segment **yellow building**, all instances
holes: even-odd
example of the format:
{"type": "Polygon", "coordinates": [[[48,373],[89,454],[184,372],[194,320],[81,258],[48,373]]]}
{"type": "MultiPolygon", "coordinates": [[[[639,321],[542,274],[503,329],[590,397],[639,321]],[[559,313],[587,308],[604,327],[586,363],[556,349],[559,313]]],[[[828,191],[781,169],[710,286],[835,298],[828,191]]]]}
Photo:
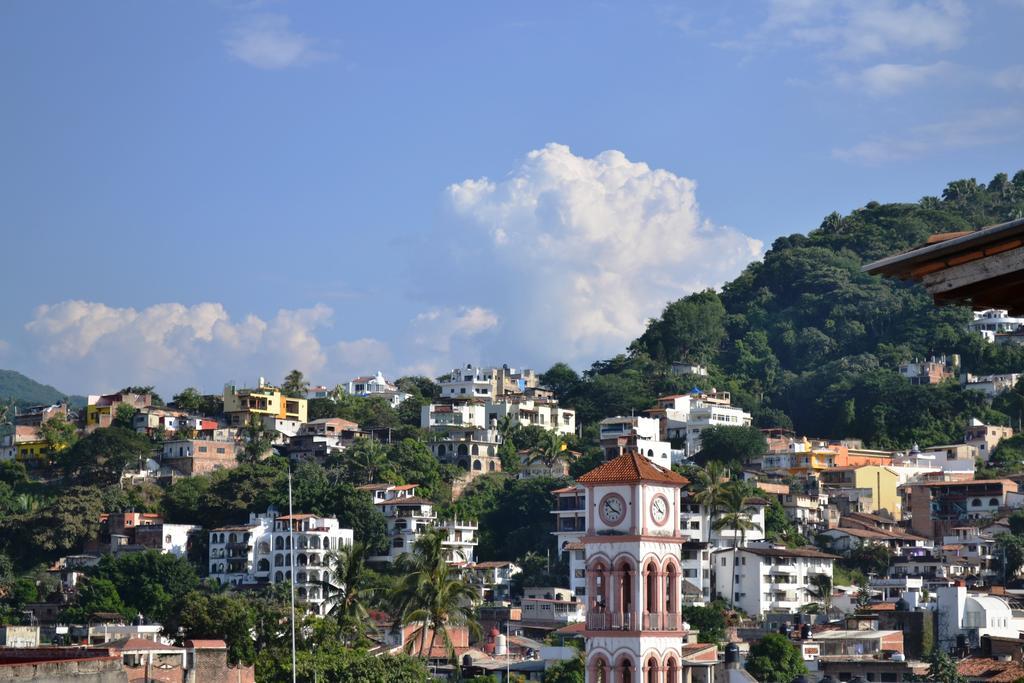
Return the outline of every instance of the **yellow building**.
{"type": "Polygon", "coordinates": [[[819,474],[820,480],[826,489],[856,489],[871,490],[871,509],[864,512],[876,513],[882,510],[888,511],[896,521],[901,519],[902,507],[898,489],[900,482],[899,474],[891,468],[878,465],[865,465],[854,467],[839,467],[824,471],[819,474]]]}
{"type": "Polygon", "coordinates": [[[283,396],[279,388],[266,384],[261,376],[258,388],[247,388],[237,389],[229,384],[225,386],[223,395],[225,415],[232,427],[242,427],[248,422],[250,415],[267,416],[285,420],[295,420],[303,423],[307,422],[307,399],[283,396]]]}
{"type": "Polygon", "coordinates": [[[47,443],[42,437],[38,427],[30,426],[15,426],[13,431],[0,438],[0,460],[8,460],[15,459],[20,462],[48,460],[50,454],[47,443]]]}

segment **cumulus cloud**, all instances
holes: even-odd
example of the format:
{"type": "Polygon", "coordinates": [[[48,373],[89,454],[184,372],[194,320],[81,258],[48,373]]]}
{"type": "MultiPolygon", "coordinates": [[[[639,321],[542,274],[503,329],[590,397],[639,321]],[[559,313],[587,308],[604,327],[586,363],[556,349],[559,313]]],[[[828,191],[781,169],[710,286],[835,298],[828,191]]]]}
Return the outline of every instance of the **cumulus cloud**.
{"type": "Polygon", "coordinates": [[[897,95],[911,89],[924,86],[934,81],[949,77],[955,68],[947,62],[938,62],[933,64],[918,65],[910,64],[895,64],[885,63],[872,66],[855,73],[842,73],[837,78],[837,82],[841,85],[861,90],[875,97],[897,95]]]}
{"type": "Polygon", "coordinates": [[[769,16],[756,34],[745,44],[758,44],[783,42],[820,46],[825,53],[841,59],[866,59],[904,50],[925,49],[947,51],[962,45],[968,22],[967,6],[959,0],[923,0],[907,2],[896,0],[774,0],[770,6],[769,16]]]}
{"type": "Polygon", "coordinates": [[[472,307],[448,308],[437,308],[418,314],[411,322],[414,344],[439,354],[447,354],[452,350],[453,340],[469,338],[496,327],[499,321],[497,316],[490,310],[477,306],[472,307]]]}
{"type": "Polygon", "coordinates": [[[253,371],[275,377],[297,367],[308,373],[323,369],[328,359],[313,330],[330,322],[331,309],[320,304],[308,309],[281,309],[269,321],[250,314],[235,322],[220,303],[202,303],[190,306],[178,303],[161,303],[141,309],[112,307],[98,302],[71,300],[38,307],[32,319],[25,327],[40,361],[96,391],[109,390],[125,384],[166,384],[175,389],[192,382],[208,387],[211,377],[219,382],[237,372],[240,379],[253,371]]]}
{"type": "Polygon", "coordinates": [[[385,342],[372,338],[363,338],[354,340],[338,342],[335,346],[335,350],[340,366],[351,369],[353,372],[364,373],[372,369],[381,369],[391,364],[393,359],[393,355],[389,345],[385,342]]]}
{"type": "Polygon", "coordinates": [[[898,136],[887,136],[870,139],[845,148],[835,148],[832,153],[834,157],[844,161],[875,165],[888,162],[907,160],[954,149],[968,148],[1020,140],[1023,136],[1019,124],[1024,116],[1024,110],[1016,107],[977,110],[959,118],[918,126],[898,136]]]}
{"type": "Polygon", "coordinates": [[[278,70],[290,67],[306,65],[331,58],[329,53],[317,49],[315,40],[291,29],[288,16],[269,14],[260,14],[247,17],[234,26],[229,32],[225,40],[225,46],[228,52],[233,58],[255,67],[270,70],[278,70]]]}
{"type": "MultiPolygon", "coordinates": [[[[518,168],[502,180],[468,179],[447,188],[450,211],[465,225],[450,253],[461,253],[474,244],[470,258],[479,269],[464,276],[474,292],[502,315],[502,343],[540,363],[554,360],[585,361],[623,350],[623,345],[643,330],[646,319],[658,313],[666,302],[701,288],[718,285],[761,254],[761,243],[733,229],[714,225],[700,217],[693,180],[631,160],[619,151],[605,151],[592,158],[575,155],[566,145],[552,144],[530,153],[518,168]]],[[[485,314],[471,316],[481,327],[491,323],[485,314]]]]}

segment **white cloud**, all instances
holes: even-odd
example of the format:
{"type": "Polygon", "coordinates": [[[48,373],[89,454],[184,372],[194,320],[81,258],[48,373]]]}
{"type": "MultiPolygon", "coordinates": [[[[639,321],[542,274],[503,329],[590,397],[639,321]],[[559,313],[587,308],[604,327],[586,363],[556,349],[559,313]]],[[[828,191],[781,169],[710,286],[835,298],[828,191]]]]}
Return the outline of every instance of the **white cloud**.
{"type": "Polygon", "coordinates": [[[360,374],[375,370],[381,369],[391,364],[393,357],[391,350],[388,344],[380,340],[372,338],[362,338],[354,340],[338,342],[335,346],[338,364],[360,374]]]}
{"type": "Polygon", "coordinates": [[[59,372],[64,384],[71,382],[90,391],[104,391],[128,384],[164,384],[175,390],[190,383],[208,387],[236,374],[239,379],[253,372],[277,377],[296,367],[310,374],[324,368],[328,360],[313,330],[330,322],[331,309],[320,304],[308,309],[281,309],[268,322],[250,314],[235,323],[220,303],[202,303],[191,306],[178,303],[157,304],[141,309],[111,307],[103,303],[73,300],[38,307],[25,329],[34,343],[33,355],[51,372],[59,372]]]}
{"type": "Polygon", "coordinates": [[[844,161],[875,165],[888,162],[912,159],[948,150],[974,147],[1017,140],[1022,137],[1020,123],[1024,118],[1024,110],[1013,107],[979,110],[961,118],[918,126],[899,136],[880,137],[859,143],[850,147],[833,149],[833,156],[844,161]]]}
{"type": "Polygon", "coordinates": [[[1001,88],[1009,90],[1024,90],[1024,65],[1014,65],[1001,70],[992,77],[993,84],[1001,88]]]}
{"type": "Polygon", "coordinates": [[[937,80],[949,77],[955,68],[947,62],[938,62],[924,65],[883,63],[866,68],[854,74],[842,73],[835,79],[841,85],[863,91],[875,97],[897,95],[913,88],[921,87],[937,80]]]}
{"type": "Polygon", "coordinates": [[[923,0],[912,2],[893,0],[774,0],[770,7],[769,16],[756,34],[747,41],[730,43],[737,47],[745,42],[757,46],[769,43],[803,44],[821,47],[824,52],[838,58],[857,59],[876,57],[897,51],[926,49],[947,51],[962,45],[968,21],[967,7],[959,0],[923,0]]]}
{"type": "Polygon", "coordinates": [[[331,58],[331,54],[316,49],[316,40],[290,29],[290,21],[287,16],[270,14],[260,14],[247,17],[232,28],[225,39],[225,47],[231,56],[243,62],[261,69],[276,70],[309,64],[331,58]]]}
{"type": "Polygon", "coordinates": [[[439,354],[447,354],[452,350],[453,340],[469,338],[496,327],[499,321],[497,316],[490,310],[480,307],[461,307],[457,309],[447,308],[437,308],[418,314],[411,322],[414,344],[439,354]]]}
{"type": "Polygon", "coordinates": [[[590,158],[575,155],[565,145],[553,144],[529,153],[522,165],[503,180],[470,179],[448,187],[450,208],[466,225],[467,233],[459,233],[446,253],[465,255],[479,270],[462,274],[467,285],[502,315],[501,343],[512,348],[506,353],[542,364],[556,360],[585,361],[616,352],[643,330],[646,319],[658,313],[666,302],[702,288],[719,284],[761,254],[761,243],[733,229],[715,226],[700,217],[692,180],[630,160],[621,151],[607,151],[590,158]]]}

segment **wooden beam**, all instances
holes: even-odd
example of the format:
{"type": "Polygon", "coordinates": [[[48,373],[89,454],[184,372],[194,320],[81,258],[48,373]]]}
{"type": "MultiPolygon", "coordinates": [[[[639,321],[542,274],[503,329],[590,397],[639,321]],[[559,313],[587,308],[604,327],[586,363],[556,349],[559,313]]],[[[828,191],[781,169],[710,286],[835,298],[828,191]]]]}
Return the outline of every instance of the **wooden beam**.
{"type": "Polygon", "coordinates": [[[926,288],[933,294],[956,290],[997,278],[1024,271],[1024,246],[988,257],[979,258],[932,273],[923,276],[922,281],[926,288]]]}

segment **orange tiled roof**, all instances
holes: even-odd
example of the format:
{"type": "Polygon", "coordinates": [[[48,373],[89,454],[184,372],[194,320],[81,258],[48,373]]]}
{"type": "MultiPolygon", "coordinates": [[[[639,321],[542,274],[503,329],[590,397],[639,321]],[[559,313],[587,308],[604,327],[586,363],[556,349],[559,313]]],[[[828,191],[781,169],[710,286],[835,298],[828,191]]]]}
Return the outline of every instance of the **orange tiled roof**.
{"type": "Polygon", "coordinates": [[[986,682],[999,683],[1012,683],[1024,677],[1024,666],[1019,662],[1014,661],[1006,662],[983,658],[967,658],[958,663],[957,668],[960,675],[972,678],[983,678],[986,682]]]}
{"type": "Polygon", "coordinates": [[[675,472],[656,465],[644,457],[634,452],[627,452],[601,465],[578,478],[577,482],[590,485],[599,484],[630,483],[644,481],[673,484],[681,486],[688,484],[688,480],[675,472]]]}

